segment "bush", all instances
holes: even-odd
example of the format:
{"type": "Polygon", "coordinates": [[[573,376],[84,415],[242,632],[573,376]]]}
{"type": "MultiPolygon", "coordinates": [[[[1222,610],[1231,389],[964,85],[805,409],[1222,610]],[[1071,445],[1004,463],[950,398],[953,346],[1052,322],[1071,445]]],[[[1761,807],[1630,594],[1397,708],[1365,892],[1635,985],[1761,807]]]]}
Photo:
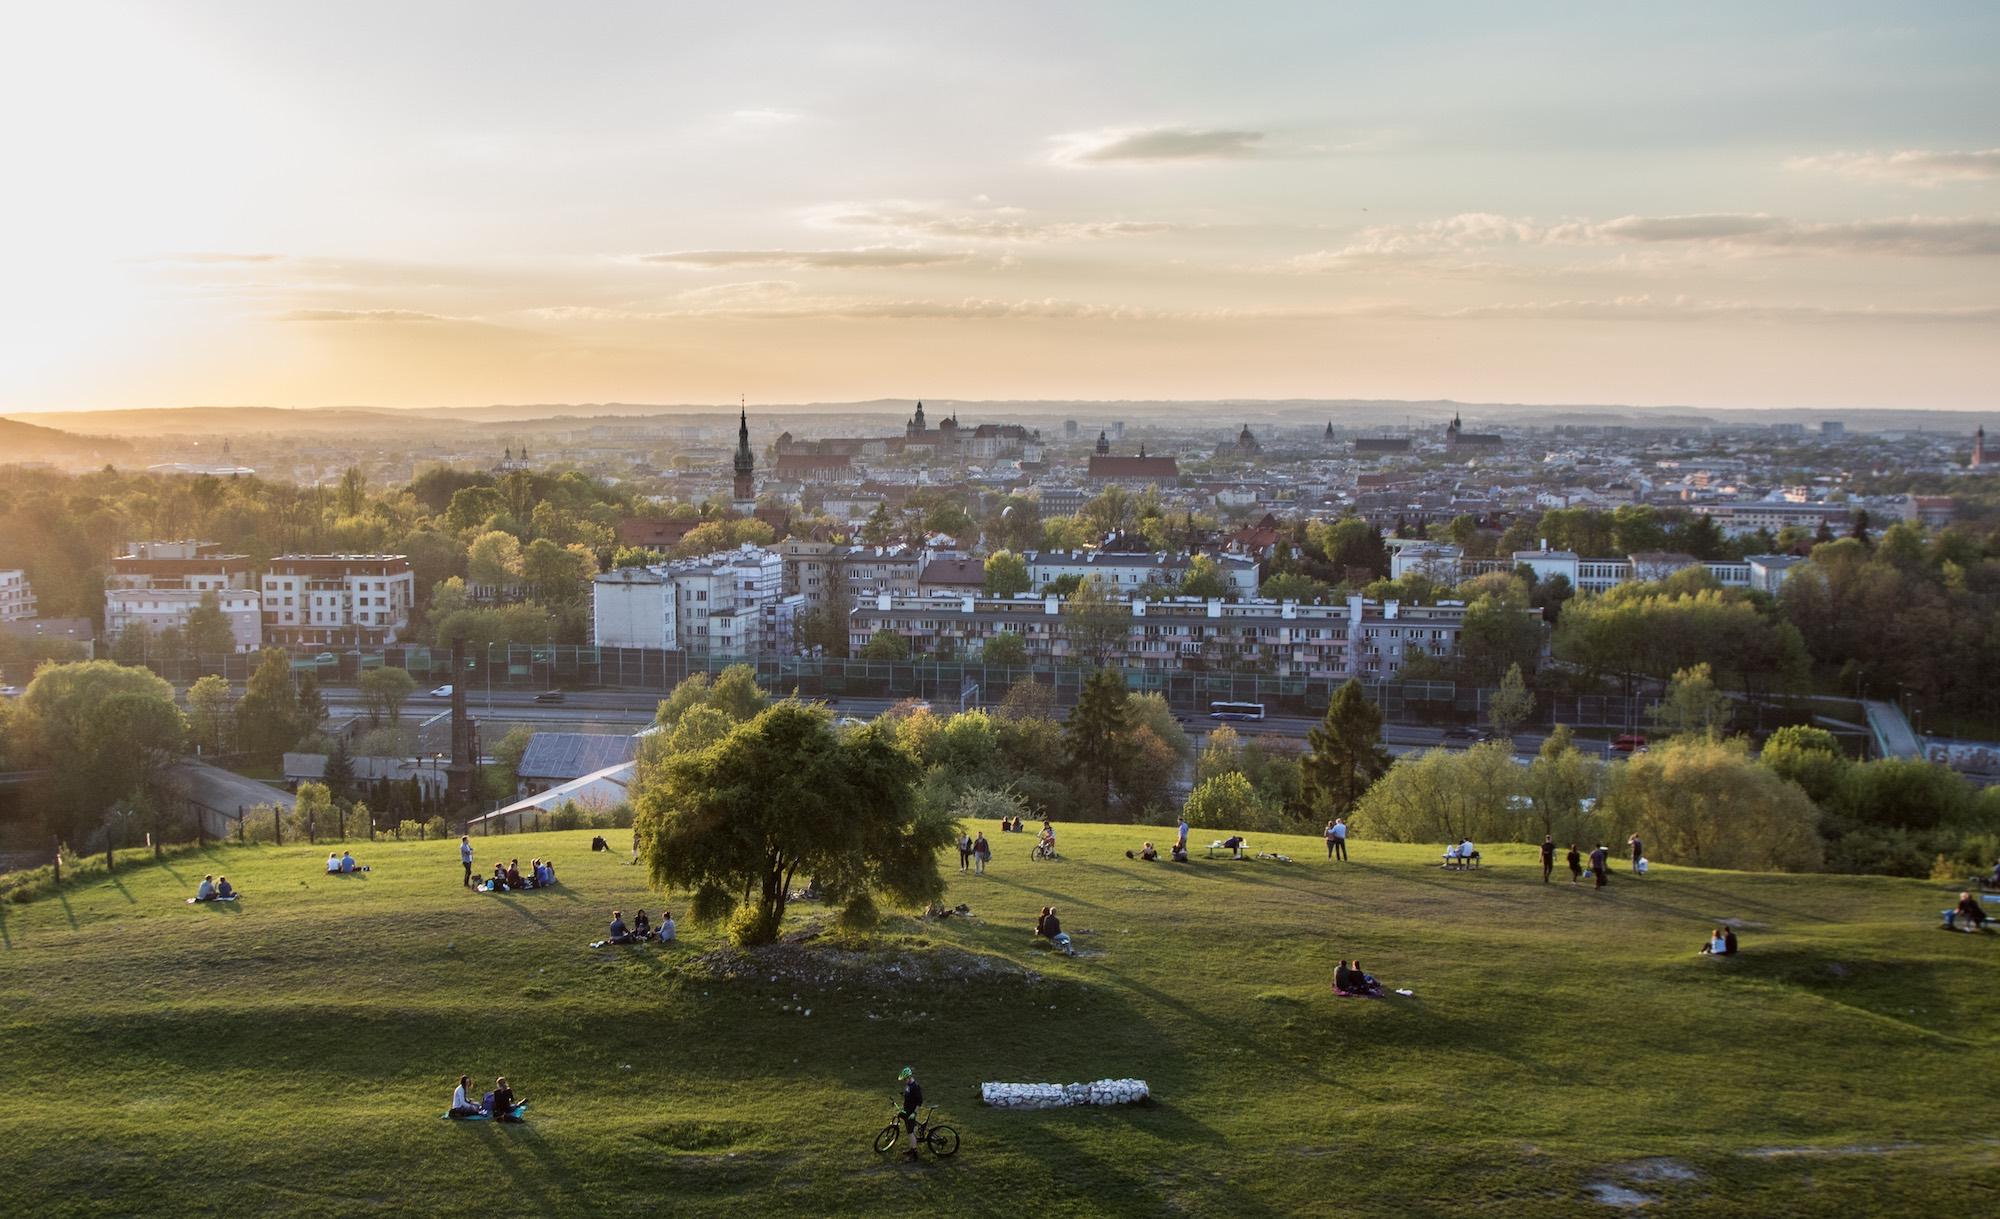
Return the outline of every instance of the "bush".
{"type": "MultiPolygon", "coordinates": [[[[758,903],[744,903],[730,917],[727,928],[732,943],[744,947],[771,943],[776,940],[780,918],[775,910],[767,908],[758,903]]],[[[848,908],[854,908],[855,902],[849,901],[848,908]]],[[[847,917],[843,909],[843,920],[847,917]]]]}

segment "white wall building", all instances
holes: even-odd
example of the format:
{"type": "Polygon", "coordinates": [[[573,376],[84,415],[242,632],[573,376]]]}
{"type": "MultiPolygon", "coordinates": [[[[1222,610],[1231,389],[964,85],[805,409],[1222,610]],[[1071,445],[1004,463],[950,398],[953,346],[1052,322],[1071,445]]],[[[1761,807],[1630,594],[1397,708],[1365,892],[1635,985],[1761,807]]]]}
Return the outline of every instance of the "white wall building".
{"type": "MultiPolygon", "coordinates": [[[[1114,593],[1129,593],[1149,585],[1160,586],[1179,585],[1191,562],[1190,555],[1155,552],[1029,551],[1024,553],[1032,588],[1039,589],[1066,576],[1096,579],[1114,593]]],[[[1259,587],[1259,565],[1257,560],[1242,555],[1209,554],[1232,597],[1255,597],[1259,587]]]]}
{"type": "Polygon", "coordinates": [[[167,629],[185,631],[190,613],[211,593],[229,623],[236,652],[256,651],[263,643],[262,601],[248,556],[223,554],[217,544],[189,541],[132,543],[124,554],[113,558],[106,583],[104,623],[106,635],[114,638],[133,625],[143,626],[155,634],[167,629]]]}
{"type": "Polygon", "coordinates": [[[25,571],[18,569],[0,570],[0,622],[13,622],[31,619],[36,616],[36,599],[25,571]]]}
{"type": "Polygon", "coordinates": [[[640,647],[719,656],[749,656],[790,649],[798,611],[806,599],[784,592],[784,560],[778,553],[747,544],[739,549],[642,568],[625,568],[599,574],[593,581],[593,638],[601,646],[640,647]]]}
{"type": "Polygon", "coordinates": [[[415,598],[415,578],[407,557],[392,555],[287,555],[273,559],[261,578],[264,632],[267,641],[284,646],[363,646],[395,643],[408,629],[415,598]]]}

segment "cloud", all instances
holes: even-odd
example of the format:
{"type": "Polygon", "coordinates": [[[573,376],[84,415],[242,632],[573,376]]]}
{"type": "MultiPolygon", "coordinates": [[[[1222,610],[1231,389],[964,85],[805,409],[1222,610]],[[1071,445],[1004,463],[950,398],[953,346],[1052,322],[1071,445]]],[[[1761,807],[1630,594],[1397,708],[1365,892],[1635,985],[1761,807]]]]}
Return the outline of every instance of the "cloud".
{"type": "Polygon", "coordinates": [[[1966,151],[1902,150],[1885,154],[1841,152],[1792,158],[1783,163],[1785,169],[1797,171],[1829,172],[1840,176],[1867,181],[1900,182],[1923,187],[1933,187],[1952,182],[1986,180],[2000,177],[2000,148],[1966,151]]]}
{"type": "Polygon", "coordinates": [[[276,314],[273,320],[290,322],[432,323],[469,320],[427,312],[398,309],[296,309],[276,314]]]}
{"type": "Polygon", "coordinates": [[[1419,314],[1436,320],[1525,319],[1692,321],[1726,319],[1773,322],[1864,322],[1993,324],[2000,321],[2000,306],[1911,307],[1833,306],[1700,299],[1684,296],[1659,297],[1643,294],[1609,298],[1493,303],[1419,314]]]}
{"type": "Polygon", "coordinates": [[[796,122],[805,117],[801,112],[784,108],[767,107],[734,110],[730,116],[738,122],[758,126],[778,126],[796,122]]]}
{"type": "Polygon", "coordinates": [[[1129,165],[1174,165],[1249,158],[1263,154],[1265,133],[1256,131],[1165,126],[1134,128],[1112,128],[1069,133],[1055,137],[1056,146],[1049,158],[1053,164],[1072,166],[1129,165]]]}
{"type": "Polygon", "coordinates": [[[963,262],[970,256],[963,253],[931,251],[899,247],[870,247],[850,250],[693,250],[639,255],[633,260],[638,262],[710,269],[746,267],[768,267],[798,269],[839,269],[908,268],[963,262]]]}
{"type": "Polygon", "coordinates": [[[957,210],[904,202],[872,204],[834,204],[808,212],[808,222],[819,226],[862,228],[920,238],[1021,243],[1036,243],[1150,236],[1185,230],[1188,226],[1163,221],[1130,220],[1044,221],[1031,219],[1025,209],[1014,207],[957,210]]]}
{"type": "Polygon", "coordinates": [[[173,253],[144,257],[134,260],[141,263],[173,265],[243,265],[271,263],[282,260],[285,256],[271,253],[251,253],[216,251],[194,251],[173,253]]]}
{"type": "Polygon", "coordinates": [[[1604,221],[1569,220],[1547,223],[1486,213],[1467,213],[1413,225],[1372,227],[1357,232],[1345,246],[1298,255],[1283,266],[1290,270],[1340,270],[1375,262],[1432,260],[1443,254],[1508,247],[1636,245],[1658,249],[1692,248],[1737,255],[1800,253],[1929,257],[2000,256],[2000,220],[1978,217],[1908,217],[1846,222],[1807,222],[1758,213],[1714,213],[1671,216],[1626,216],[1604,221]]]}

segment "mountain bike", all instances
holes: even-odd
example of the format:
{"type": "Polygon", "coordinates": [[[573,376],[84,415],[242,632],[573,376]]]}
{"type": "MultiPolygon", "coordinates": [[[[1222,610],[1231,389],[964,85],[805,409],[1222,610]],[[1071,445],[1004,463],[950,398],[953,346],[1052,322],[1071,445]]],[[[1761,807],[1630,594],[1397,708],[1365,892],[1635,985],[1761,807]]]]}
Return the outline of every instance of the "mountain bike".
{"type": "Polygon", "coordinates": [[[1061,857],[1052,845],[1042,843],[1038,841],[1031,849],[1031,861],[1058,861],[1061,857]]]}
{"type": "MultiPolygon", "coordinates": [[[[933,1154],[941,1158],[948,1157],[956,1153],[960,1143],[959,1134],[952,1128],[943,1124],[932,1125],[936,1105],[924,1107],[916,1129],[917,1142],[930,1148],[933,1154]]],[[[874,1141],[874,1150],[878,1153],[887,1152],[897,1145],[904,1133],[900,1118],[900,1110],[896,1110],[890,1123],[879,1132],[874,1141]]]]}

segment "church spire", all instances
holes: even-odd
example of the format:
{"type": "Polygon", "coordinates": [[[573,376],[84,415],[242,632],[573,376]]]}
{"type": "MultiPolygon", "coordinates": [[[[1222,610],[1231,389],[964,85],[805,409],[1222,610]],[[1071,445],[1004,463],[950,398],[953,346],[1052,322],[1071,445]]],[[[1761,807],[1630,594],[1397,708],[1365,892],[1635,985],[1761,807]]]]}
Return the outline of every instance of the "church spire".
{"type": "Polygon", "coordinates": [[[747,422],[747,405],[740,405],[738,442],[733,461],[733,498],[740,502],[746,502],[754,499],[754,480],[755,458],[750,443],[747,422]]]}

